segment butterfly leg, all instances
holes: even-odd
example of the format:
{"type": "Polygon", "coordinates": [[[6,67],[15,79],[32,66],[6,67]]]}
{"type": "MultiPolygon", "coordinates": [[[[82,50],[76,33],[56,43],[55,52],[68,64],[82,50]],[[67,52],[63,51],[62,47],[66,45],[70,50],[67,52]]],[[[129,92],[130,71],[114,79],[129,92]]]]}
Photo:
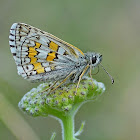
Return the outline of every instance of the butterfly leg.
{"type": "Polygon", "coordinates": [[[53,88],[57,82],[56,80],[52,85],[43,91],[41,92],[43,93],[47,91],[48,91],[48,90],[53,88]]]}
{"type": "Polygon", "coordinates": [[[90,65],[90,76],[92,84],[92,88],[94,88],[94,84],[92,76],[92,65],[90,65]]]}
{"type": "Polygon", "coordinates": [[[76,88],[76,92],[75,95],[77,92],[77,90],[79,86],[81,79],[89,67],[89,64],[88,64],[83,71],[79,78],[76,88]]]}
{"type": "Polygon", "coordinates": [[[60,84],[50,91],[47,95],[51,94],[49,93],[54,91],[59,87],[65,82],[66,82],[67,79],[72,76],[75,72],[76,71],[72,71],[60,84]]]}

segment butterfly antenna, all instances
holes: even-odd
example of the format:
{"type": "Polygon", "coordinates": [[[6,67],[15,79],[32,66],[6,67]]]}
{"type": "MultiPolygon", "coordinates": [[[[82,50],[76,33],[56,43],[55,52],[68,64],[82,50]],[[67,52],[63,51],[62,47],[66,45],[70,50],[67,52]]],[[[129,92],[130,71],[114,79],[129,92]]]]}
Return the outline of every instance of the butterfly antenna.
{"type": "Polygon", "coordinates": [[[114,79],[113,78],[106,70],[101,63],[100,64],[105,72],[107,73],[110,78],[112,82],[112,85],[114,83],[114,79]]]}

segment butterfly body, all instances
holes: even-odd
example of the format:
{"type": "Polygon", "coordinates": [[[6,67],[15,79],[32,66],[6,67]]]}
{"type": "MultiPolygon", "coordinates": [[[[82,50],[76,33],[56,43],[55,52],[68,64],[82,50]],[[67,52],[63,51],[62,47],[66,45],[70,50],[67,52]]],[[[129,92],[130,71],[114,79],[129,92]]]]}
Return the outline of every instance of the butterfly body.
{"type": "Polygon", "coordinates": [[[95,68],[100,63],[102,59],[102,55],[98,53],[84,53],[79,49],[72,45],[60,39],[49,33],[40,30],[27,24],[21,23],[14,23],[11,27],[10,31],[9,42],[11,51],[15,60],[17,66],[18,74],[22,76],[24,78],[31,81],[62,81],[66,78],[67,78],[67,82],[77,82],[81,75],[81,77],[87,73],[88,73],[91,68],[95,68]]]}

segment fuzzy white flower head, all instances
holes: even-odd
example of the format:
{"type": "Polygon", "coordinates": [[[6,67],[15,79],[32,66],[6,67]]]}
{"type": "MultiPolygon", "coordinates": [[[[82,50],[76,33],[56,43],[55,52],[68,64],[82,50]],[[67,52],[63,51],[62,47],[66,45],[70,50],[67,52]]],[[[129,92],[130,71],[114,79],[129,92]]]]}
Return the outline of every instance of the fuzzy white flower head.
{"type": "Polygon", "coordinates": [[[50,91],[42,93],[45,89],[49,87],[52,83],[46,83],[40,84],[37,88],[33,88],[32,90],[25,94],[21,100],[18,105],[20,109],[27,113],[28,114],[34,116],[34,117],[39,116],[46,116],[51,115],[55,116],[54,112],[58,112],[66,114],[70,111],[72,110],[72,109],[77,103],[82,104],[88,101],[92,101],[96,99],[105,91],[105,87],[104,84],[95,80],[93,80],[93,83],[92,83],[90,78],[86,77],[81,81],[81,82],[78,89],[76,95],[75,93],[77,84],[74,83],[61,86],[52,93],[48,95],[46,94],[50,91]]]}

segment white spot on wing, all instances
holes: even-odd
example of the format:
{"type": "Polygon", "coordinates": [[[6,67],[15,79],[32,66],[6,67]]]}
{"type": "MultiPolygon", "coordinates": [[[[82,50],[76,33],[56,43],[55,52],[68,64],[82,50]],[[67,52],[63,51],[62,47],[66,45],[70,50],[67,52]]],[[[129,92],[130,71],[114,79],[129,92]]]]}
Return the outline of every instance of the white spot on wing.
{"type": "Polygon", "coordinates": [[[62,54],[63,55],[65,51],[62,47],[59,47],[58,52],[58,54],[62,54]]]}
{"type": "Polygon", "coordinates": [[[46,59],[47,55],[48,55],[48,51],[46,51],[39,49],[35,49],[39,52],[38,55],[36,55],[37,58],[46,59]]]}
{"type": "Polygon", "coordinates": [[[29,64],[30,62],[30,58],[22,58],[22,64],[24,65],[25,64],[29,64]]]}
{"type": "Polygon", "coordinates": [[[10,50],[11,48],[11,53],[16,53],[16,47],[11,47],[10,50]]]}
{"type": "Polygon", "coordinates": [[[15,36],[11,35],[10,34],[9,39],[14,40],[15,40],[15,36]]]}
{"type": "Polygon", "coordinates": [[[22,52],[21,57],[25,57],[29,55],[28,54],[27,52],[22,52]]]}
{"type": "Polygon", "coordinates": [[[29,64],[31,65],[25,65],[23,66],[25,71],[28,72],[32,70],[33,70],[34,66],[33,68],[33,65],[29,64]]]}
{"type": "Polygon", "coordinates": [[[16,64],[21,64],[21,59],[18,57],[17,56],[15,60],[16,64]]]}
{"type": "Polygon", "coordinates": [[[29,75],[36,75],[38,73],[35,71],[31,71],[26,73],[29,75]]]}
{"type": "Polygon", "coordinates": [[[15,30],[10,30],[10,33],[14,35],[15,35],[15,30]]]}
{"type": "Polygon", "coordinates": [[[18,73],[20,76],[23,72],[24,73],[23,67],[21,66],[17,66],[18,73]]]}
{"type": "Polygon", "coordinates": [[[26,39],[25,42],[26,43],[28,44],[30,42],[29,39],[26,39]]]}
{"type": "Polygon", "coordinates": [[[50,67],[46,67],[45,70],[47,72],[51,71],[51,68],[50,67]]]}
{"type": "Polygon", "coordinates": [[[18,24],[19,23],[14,23],[11,27],[11,29],[16,29],[16,28],[18,24]]]}
{"type": "Polygon", "coordinates": [[[28,47],[26,47],[22,46],[22,51],[28,51],[28,47]]]}
{"type": "Polygon", "coordinates": [[[37,62],[43,63],[41,62],[46,62],[46,59],[37,59],[37,62]]]}
{"type": "Polygon", "coordinates": [[[45,45],[47,46],[41,45],[40,49],[46,51],[50,51],[49,47],[48,49],[48,44],[45,45]]]}
{"type": "Polygon", "coordinates": [[[48,43],[50,42],[47,37],[43,36],[40,36],[40,41],[43,43],[41,44],[48,43]]]}
{"type": "Polygon", "coordinates": [[[13,41],[9,41],[9,44],[15,46],[15,42],[13,41]]]}
{"type": "Polygon", "coordinates": [[[43,68],[44,67],[48,67],[49,65],[49,63],[47,61],[46,63],[42,63],[43,68]]]}

